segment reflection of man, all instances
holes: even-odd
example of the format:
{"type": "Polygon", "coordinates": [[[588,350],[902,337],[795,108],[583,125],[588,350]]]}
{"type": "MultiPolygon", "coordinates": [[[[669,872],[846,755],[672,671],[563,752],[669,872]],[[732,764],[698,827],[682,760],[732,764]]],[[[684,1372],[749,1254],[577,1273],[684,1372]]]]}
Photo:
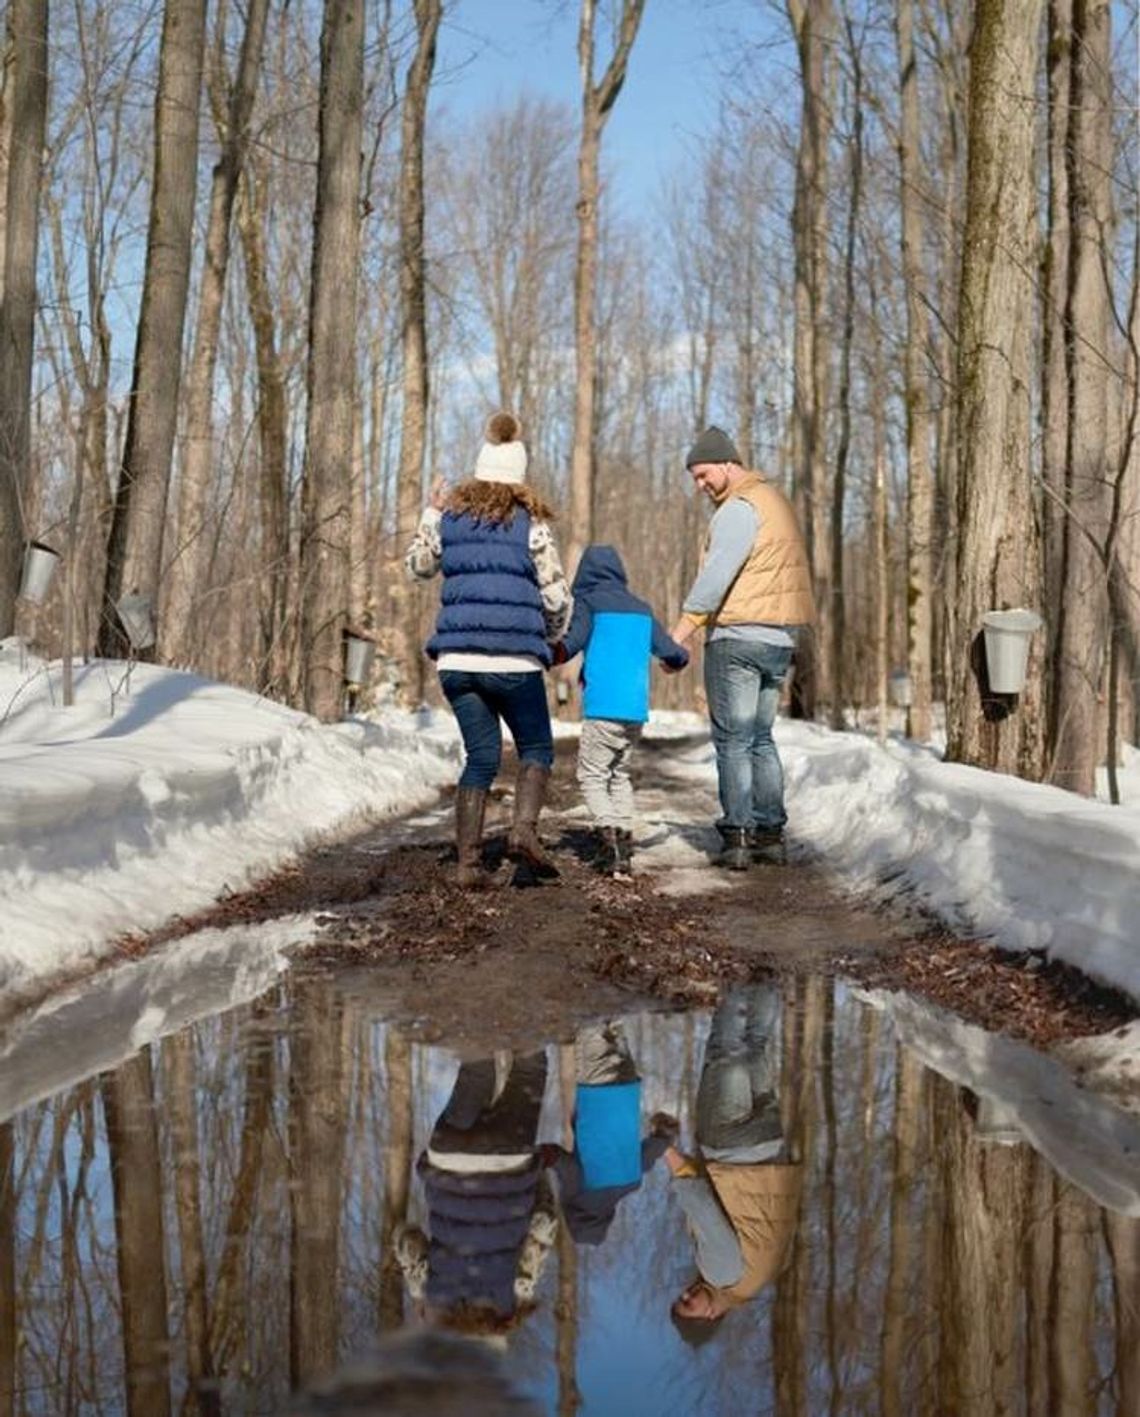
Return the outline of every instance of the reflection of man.
{"type": "Polygon", "coordinates": [[[558,1180],[560,1207],[570,1235],[579,1244],[599,1245],[604,1240],[621,1200],[641,1187],[642,1177],[666,1151],[677,1132],[676,1120],[660,1112],[650,1120],[649,1137],[641,1138],[641,1082],[620,1022],[609,1021],[580,1028],[575,1039],[577,1082],[575,1100],[573,1152],[554,1146],[543,1147],[544,1159],[553,1164],[558,1180]]]}
{"type": "Polygon", "coordinates": [[[733,989],[720,1004],[712,1020],[698,1092],[696,1112],[697,1155],[687,1156],[671,1146],[665,1155],[694,1245],[698,1275],[673,1303],[672,1314],[686,1332],[685,1321],[716,1322],[729,1310],[752,1299],[783,1267],[796,1226],[802,1167],[788,1162],[777,1096],[779,994],[763,984],[733,989]]]}
{"type": "Polygon", "coordinates": [[[780,690],[790,668],[801,630],[815,622],[815,612],[810,568],[802,535],[789,500],[760,474],[744,469],[734,444],[723,431],[712,426],[698,437],[685,461],[695,483],[716,505],[699,574],[684,601],[682,614],[671,637],[683,646],[699,627],[705,626],[705,684],[717,762],[723,848],[717,863],[732,869],[747,869],[752,855],[782,859],[782,835],[786,820],[782,766],[772,734],[780,690]]]}

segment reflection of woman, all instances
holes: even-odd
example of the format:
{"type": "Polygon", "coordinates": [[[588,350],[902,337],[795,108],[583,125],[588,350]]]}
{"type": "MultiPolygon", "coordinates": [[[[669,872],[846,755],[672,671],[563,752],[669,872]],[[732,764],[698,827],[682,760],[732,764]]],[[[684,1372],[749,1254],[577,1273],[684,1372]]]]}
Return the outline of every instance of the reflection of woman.
{"type": "Polygon", "coordinates": [[[473,476],[446,493],[437,481],[405,560],[415,577],[426,580],[443,570],[442,608],[426,653],[438,662],[441,686],[459,722],[466,758],[456,797],[456,837],[460,886],[480,885],[481,846],[486,798],[500,765],[503,721],[512,733],[518,758],[514,816],[508,843],[511,854],[545,876],[558,874],[539,842],[536,828],[553,759],[553,745],[543,672],[552,662],[552,646],[564,637],[573,605],[549,524],[554,514],[525,483],[527,457],[517,419],[503,412],[491,418],[473,476]]]}
{"type": "Polygon", "coordinates": [[[719,1005],[711,1025],[698,1092],[696,1112],[697,1154],[688,1157],[672,1147],[665,1155],[693,1241],[698,1275],[673,1303],[674,1319],[709,1324],[752,1298],[780,1272],[788,1254],[797,1220],[802,1168],[788,1161],[777,1096],[779,994],[767,985],[733,989],[719,1005]]]}
{"type": "Polygon", "coordinates": [[[451,1095],[417,1164],[427,1200],[428,1235],[415,1228],[402,1233],[396,1253],[411,1295],[427,1319],[442,1326],[474,1333],[502,1333],[516,1326],[534,1307],[534,1295],[541,1269],[557,1230],[553,1204],[536,1143],[547,1068],[544,1051],[516,1058],[506,1054],[461,1065],[451,1095]]]}

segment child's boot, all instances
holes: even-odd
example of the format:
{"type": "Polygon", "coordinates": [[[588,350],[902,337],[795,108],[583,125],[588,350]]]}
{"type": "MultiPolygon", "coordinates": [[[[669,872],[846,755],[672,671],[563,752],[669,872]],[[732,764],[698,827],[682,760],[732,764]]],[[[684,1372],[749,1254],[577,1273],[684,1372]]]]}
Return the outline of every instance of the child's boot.
{"type": "Polygon", "coordinates": [[[617,851],[618,867],[614,874],[624,878],[632,878],[632,852],[633,848],[632,831],[628,829],[618,829],[617,836],[617,851]]]}

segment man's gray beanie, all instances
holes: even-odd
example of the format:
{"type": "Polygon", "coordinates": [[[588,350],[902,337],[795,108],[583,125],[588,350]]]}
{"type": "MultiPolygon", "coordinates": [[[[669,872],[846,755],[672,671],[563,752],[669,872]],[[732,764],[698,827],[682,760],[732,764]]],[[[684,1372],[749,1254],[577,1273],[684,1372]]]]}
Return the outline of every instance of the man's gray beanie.
{"type": "Polygon", "coordinates": [[[686,457],[686,468],[691,468],[695,465],[707,463],[714,464],[730,462],[740,464],[741,460],[738,450],[730,437],[719,427],[709,426],[697,438],[686,457]]]}

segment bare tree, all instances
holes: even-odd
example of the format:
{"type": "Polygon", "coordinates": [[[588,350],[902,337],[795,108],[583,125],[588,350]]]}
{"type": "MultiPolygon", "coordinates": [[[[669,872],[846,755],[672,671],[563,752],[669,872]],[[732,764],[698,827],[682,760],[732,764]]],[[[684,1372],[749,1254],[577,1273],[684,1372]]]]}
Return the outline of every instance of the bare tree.
{"type": "Polygon", "coordinates": [[[226,74],[225,49],[227,0],[220,0],[216,14],[216,31],[208,77],[208,88],[221,145],[212,179],[195,338],[186,378],[184,452],[179,482],[178,545],[170,561],[164,615],[164,648],[169,659],[195,661],[193,601],[205,581],[210,549],[206,511],[215,455],[214,424],[214,386],[231,244],[231,221],[246,151],[266,29],[269,0],[251,0],[247,11],[237,74],[232,83],[226,74]]]}
{"type": "Polygon", "coordinates": [[[5,85],[4,114],[8,140],[4,229],[2,295],[0,299],[0,638],[12,633],[24,542],[33,533],[26,512],[29,472],[33,357],[36,305],[36,269],[42,163],[48,94],[48,0],[10,0],[8,11],[8,47],[13,75],[5,85]]]}
{"type": "Polygon", "coordinates": [[[16,1284],[16,1214],[15,1153],[12,1124],[7,1122],[0,1125],[0,1412],[5,1417],[14,1417],[17,1379],[17,1334],[18,1330],[16,1284]]]}
{"type": "Polygon", "coordinates": [[[300,554],[300,656],[305,708],[327,721],[340,716],[343,696],[342,633],[348,608],[351,474],[355,388],[355,330],[360,234],[360,162],[363,98],[364,10],[352,0],[326,0],[321,40],[320,139],[310,302],[307,439],[300,554]]]}
{"type": "Polygon", "coordinates": [[[181,376],[183,332],[190,274],[197,167],[201,82],[206,26],[206,0],[166,0],[160,55],[152,186],[146,260],[125,445],[114,504],[98,648],[105,657],[125,654],[129,644],[114,607],[124,592],[138,592],[157,601],[181,376]]]}
{"type": "Polygon", "coordinates": [[[1041,666],[1038,654],[1031,655],[1029,681],[1015,709],[989,693],[980,636],[983,613],[996,607],[1039,604],[1040,553],[1030,487],[1029,412],[1029,317],[1033,301],[1034,91],[1027,77],[1036,73],[1042,0],[1007,6],[999,0],[978,0],[970,57],[968,171],[958,335],[958,413],[959,435],[958,516],[960,532],[956,595],[958,619],[948,694],[948,758],[1039,778],[1042,766],[1041,666]]]}
{"type": "Polygon", "coordinates": [[[1069,42],[1070,60],[1066,178],[1069,205],[1065,329],[1066,410],[1064,479],[1059,537],[1060,563],[1050,719],[1051,781],[1088,795],[1093,794],[1100,751],[1098,700],[1105,663],[1107,617],[1107,587],[1098,547],[1104,543],[1109,512],[1110,458],[1107,446],[1111,368],[1108,345],[1110,299],[1105,256],[1111,212],[1111,79],[1110,12],[1108,0],[1073,0],[1069,42]]]}
{"type": "MultiPolygon", "coordinates": [[[[787,9],[796,42],[800,68],[801,112],[795,174],[795,194],[792,220],[795,261],[794,294],[793,498],[802,524],[815,581],[818,643],[826,645],[831,608],[827,522],[826,423],[828,392],[828,341],[826,327],[827,241],[826,185],[830,115],[826,93],[827,71],[826,45],[832,20],[832,0],[787,0],[787,9]]],[[[817,697],[827,698],[831,691],[822,678],[820,658],[810,643],[804,643],[794,690],[797,712],[813,717],[817,697]]]]}
{"type": "Polygon", "coordinates": [[[917,60],[913,36],[914,23],[913,0],[898,0],[896,27],[900,91],[900,132],[899,143],[902,265],[906,296],[907,325],[904,366],[907,449],[908,667],[911,691],[908,728],[911,735],[923,741],[930,737],[931,724],[933,619],[932,612],[933,577],[932,573],[933,489],[930,459],[929,379],[926,371],[928,319],[924,302],[923,260],[924,230],[917,60]]]}
{"type": "Polygon", "coordinates": [[[596,371],[600,150],[605,124],[623,85],[630,55],[644,10],[645,0],[623,0],[612,54],[600,80],[595,81],[596,36],[596,0],[581,0],[578,36],[578,54],[582,99],[582,114],[578,161],[578,237],[575,278],[575,341],[576,363],[574,432],[569,487],[569,569],[573,570],[585,545],[593,539],[595,456],[595,387],[596,371]]]}

